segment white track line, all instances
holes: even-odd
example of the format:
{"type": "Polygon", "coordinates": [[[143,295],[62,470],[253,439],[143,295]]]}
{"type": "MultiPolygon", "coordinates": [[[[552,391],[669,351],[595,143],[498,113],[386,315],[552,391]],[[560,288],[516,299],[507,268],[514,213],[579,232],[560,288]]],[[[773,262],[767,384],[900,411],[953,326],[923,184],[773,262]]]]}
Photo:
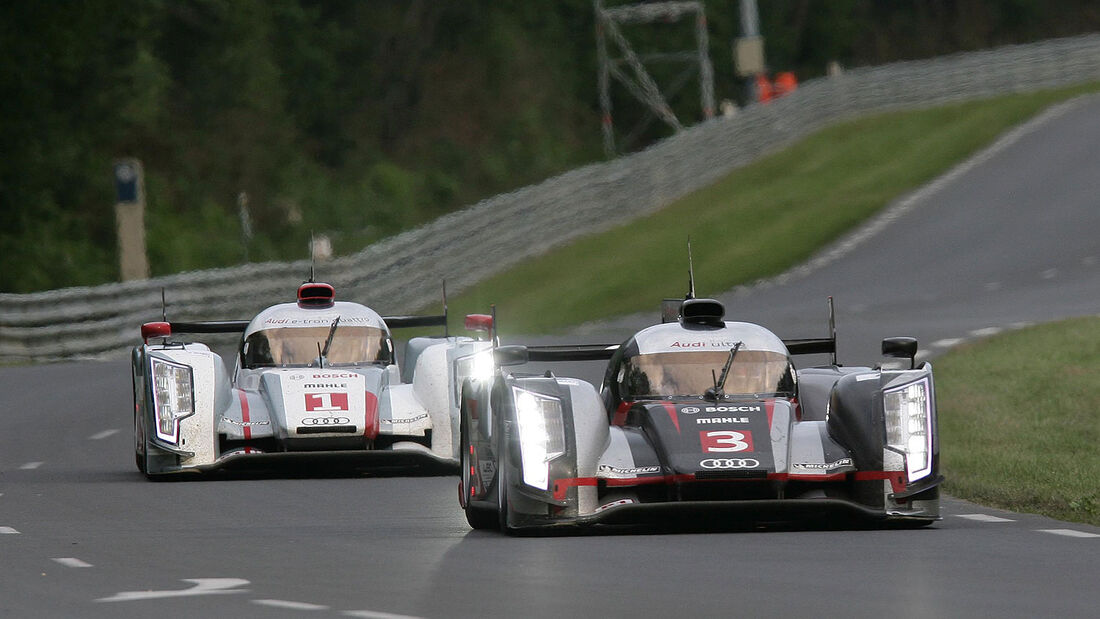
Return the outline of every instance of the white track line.
{"type": "Polygon", "coordinates": [[[993,523],[1014,522],[1014,520],[980,513],[976,513],[972,514],[956,514],[957,517],[975,521],[993,523]]]}
{"type": "Polygon", "coordinates": [[[0,534],[19,534],[20,532],[15,529],[11,527],[5,526],[0,526],[0,534]]]}
{"type": "Polygon", "coordinates": [[[931,343],[930,346],[938,348],[951,348],[964,341],[964,338],[946,338],[931,343]]]}
{"type": "Polygon", "coordinates": [[[351,617],[356,617],[364,619],[421,619],[421,617],[366,610],[352,610],[350,611],[344,611],[340,614],[351,617]]]}
{"type": "Polygon", "coordinates": [[[24,464],[19,467],[20,470],[33,470],[38,468],[45,463],[43,462],[29,462],[24,464]]]}
{"type": "Polygon", "coordinates": [[[52,560],[67,567],[76,568],[88,568],[93,567],[92,565],[76,558],[68,557],[66,558],[53,558],[52,560]]]}
{"type": "Polygon", "coordinates": [[[988,327],[985,328],[973,330],[969,332],[971,336],[976,337],[987,337],[999,334],[1004,330],[1000,327],[988,327]]]}
{"type": "Polygon", "coordinates": [[[311,611],[329,610],[328,606],[307,603],[282,600],[268,599],[251,600],[252,603],[265,606],[294,610],[311,611]]]}
{"type": "Polygon", "coordinates": [[[119,432],[119,429],[109,429],[90,436],[88,440],[100,440],[106,438],[115,434],[119,432]]]}
{"type": "Polygon", "coordinates": [[[1041,278],[1047,280],[1056,278],[1059,274],[1059,270],[1055,268],[1044,270],[1040,275],[1041,278]]]}
{"type": "Polygon", "coordinates": [[[1062,536],[1078,538],[1100,538],[1100,534],[1097,534],[1080,531],[1069,529],[1040,529],[1036,531],[1062,536]]]}

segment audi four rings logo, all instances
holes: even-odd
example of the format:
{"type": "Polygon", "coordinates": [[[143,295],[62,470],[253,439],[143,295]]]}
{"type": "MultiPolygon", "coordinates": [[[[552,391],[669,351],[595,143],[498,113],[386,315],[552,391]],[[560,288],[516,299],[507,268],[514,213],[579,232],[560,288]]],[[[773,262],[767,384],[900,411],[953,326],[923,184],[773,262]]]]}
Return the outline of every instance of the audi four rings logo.
{"type": "Polygon", "coordinates": [[[760,466],[758,460],[749,458],[749,459],[716,458],[702,460],[699,465],[706,469],[748,469],[760,466]]]}
{"type": "Polygon", "coordinates": [[[328,417],[326,418],[306,418],[302,420],[302,425],[313,425],[317,426],[326,425],[335,425],[346,424],[351,421],[345,417],[328,417]]]}
{"type": "Polygon", "coordinates": [[[701,411],[698,407],[685,407],[681,409],[681,412],[685,414],[695,414],[701,411]]]}

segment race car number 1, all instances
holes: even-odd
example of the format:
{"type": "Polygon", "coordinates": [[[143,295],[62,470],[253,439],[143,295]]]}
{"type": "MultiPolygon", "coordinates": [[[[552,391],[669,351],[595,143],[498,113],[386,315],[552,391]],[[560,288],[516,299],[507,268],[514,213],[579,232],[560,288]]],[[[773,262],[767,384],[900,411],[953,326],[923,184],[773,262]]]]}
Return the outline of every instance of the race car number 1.
{"type": "Polygon", "coordinates": [[[703,452],[709,453],[718,452],[732,452],[753,451],[751,432],[747,431],[702,431],[700,437],[703,452]]]}

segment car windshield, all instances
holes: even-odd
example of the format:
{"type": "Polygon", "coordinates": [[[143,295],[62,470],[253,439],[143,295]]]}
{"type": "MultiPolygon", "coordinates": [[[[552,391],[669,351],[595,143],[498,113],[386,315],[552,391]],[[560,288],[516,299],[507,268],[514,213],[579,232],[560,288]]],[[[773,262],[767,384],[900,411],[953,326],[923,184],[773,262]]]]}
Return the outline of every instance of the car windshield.
{"type": "MultiPolygon", "coordinates": [[[[629,400],[689,395],[700,396],[715,384],[715,377],[720,376],[723,368],[729,358],[729,351],[699,351],[695,352],[672,352],[641,354],[624,359],[618,377],[622,397],[629,400]]],[[[742,349],[737,352],[731,365],[724,386],[724,394],[733,395],[785,393],[793,391],[793,380],[790,375],[787,357],[778,352],[747,350],[742,349]]]]}
{"type": "MultiPolygon", "coordinates": [[[[318,327],[286,327],[261,330],[248,336],[242,346],[242,363],[245,367],[268,366],[304,366],[316,364],[320,351],[329,336],[330,326],[318,327]]],[[[390,362],[390,351],[384,331],[377,327],[351,326],[337,326],[325,360],[326,365],[390,362]]]]}

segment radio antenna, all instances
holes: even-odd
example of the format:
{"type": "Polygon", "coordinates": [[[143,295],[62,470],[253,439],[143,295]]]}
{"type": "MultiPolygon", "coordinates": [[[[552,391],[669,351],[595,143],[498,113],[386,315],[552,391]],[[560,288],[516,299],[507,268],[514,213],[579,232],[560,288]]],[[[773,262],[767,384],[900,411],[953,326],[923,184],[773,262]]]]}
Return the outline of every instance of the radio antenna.
{"type": "Polygon", "coordinates": [[[308,283],[315,283],[315,245],[314,233],[311,229],[310,238],[310,243],[309,247],[310,255],[310,269],[308,283]]]}
{"type": "Polygon", "coordinates": [[[689,267],[689,283],[687,299],[695,299],[695,286],[693,268],[693,261],[691,247],[691,241],[689,235],[687,243],[689,267]]]}
{"type": "Polygon", "coordinates": [[[446,282],[445,277],[442,281],[442,297],[444,316],[445,321],[444,324],[444,338],[449,337],[448,312],[448,308],[446,288],[446,282]]]}
{"type": "Polygon", "coordinates": [[[167,323],[166,306],[166,296],[165,289],[163,286],[161,290],[162,312],[162,321],[167,323]]]}

